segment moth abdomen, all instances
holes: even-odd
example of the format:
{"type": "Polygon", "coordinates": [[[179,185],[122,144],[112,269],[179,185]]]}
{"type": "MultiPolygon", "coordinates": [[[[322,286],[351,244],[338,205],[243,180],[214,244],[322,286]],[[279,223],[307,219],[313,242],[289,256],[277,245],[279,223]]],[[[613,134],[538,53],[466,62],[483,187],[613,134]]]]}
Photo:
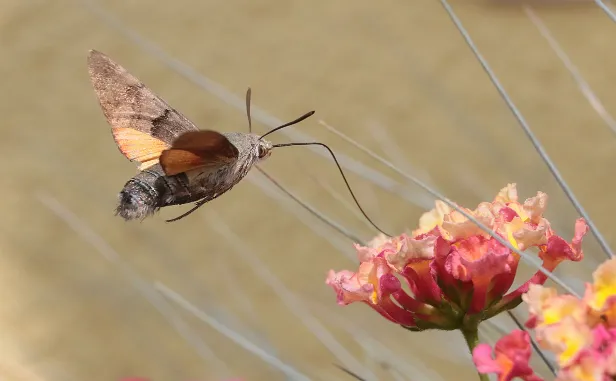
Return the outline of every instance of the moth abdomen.
{"type": "Polygon", "coordinates": [[[201,187],[196,184],[191,184],[186,174],[182,173],[177,175],[169,176],[165,175],[160,165],[158,164],[142,171],[129,180],[119,194],[119,202],[115,212],[126,220],[143,219],[153,214],[163,207],[173,205],[179,205],[197,201],[205,196],[201,187]]]}
{"type": "Polygon", "coordinates": [[[160,208],[159,193],[152,185],[137,178],[133,178],[127,182],[118,196],[118,204],[116,209],[116,213],[127,221],[137,219],[142,220],[156,212],[160,208]]]}

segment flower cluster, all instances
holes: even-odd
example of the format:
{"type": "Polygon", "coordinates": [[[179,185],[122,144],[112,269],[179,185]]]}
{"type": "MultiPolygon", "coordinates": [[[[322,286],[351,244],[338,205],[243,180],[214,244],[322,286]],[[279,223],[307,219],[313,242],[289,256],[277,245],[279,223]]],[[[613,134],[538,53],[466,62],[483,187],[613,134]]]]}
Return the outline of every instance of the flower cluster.
{"type": "MultiPolygon", "coordinates": [[[[523,295],[523,300],[529,306],[530,317],[526,325],[535,331],[535,336],[540,347],[553,353],[559,366],[558,381],[580,380],[597,381],[616,379],[616,259],[611,259],[600,266],[593,274],[593,284],[587,284],[585,294],[581,299],[571,295],[558,295],[556,290],[538,285],[532,285],[527,294],[523,295]]],[[[509,380],[516,376],[526,380],[537,380],[528,369],[530,350],[529,336],[526,332],[516,331],[500,340],[495,346],[496,360],[492,360],[489,346],[482,344],[476,347],[473,356],[478,369],[484,373],[498,373],[501,380],[509,380]]]]}
{"type": "MultiPolygon", "coordinates": [[[[360,264],[357,272],[330,270],[326,282],[336,291],[339,304],[346,305],[355,302],[363,302],[391,321],[412,330],[421,330],[434,328],[449,330],[467,328],[521,303],[521,295],[526,292],[531,284],[543,284],[547,278],[540,270],[518,288],[508,293],[514,279],[520,258],[517,254],[499,242],[459,212],[451,208],[441,201],[437,201],[435,209],[420,218],[419,227],[409,235],[405,234],[394,237],[379,236],[365,246],[355,245],[360,264]]],[[[515,184],[510,184],[499,192],[493,201],[479,204],[475,210],[462,209],[520,250],[534,248],[546,269],[551,272],[563,260],[578,261],[582,259],[581,241],[588,229],[583,219],[576,221],[575,236],[570,243],[555,234],[543,216],[547,202],[547,195],[541,192],[520,204],[515,184]]]]}

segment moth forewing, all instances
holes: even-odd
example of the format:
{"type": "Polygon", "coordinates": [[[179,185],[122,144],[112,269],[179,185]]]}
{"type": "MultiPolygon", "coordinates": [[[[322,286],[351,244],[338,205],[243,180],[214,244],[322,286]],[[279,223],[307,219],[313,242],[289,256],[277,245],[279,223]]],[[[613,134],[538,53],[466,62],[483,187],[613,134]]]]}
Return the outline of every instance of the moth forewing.
{"type": "Polygon", "coordinates": [[[144,169],[156,164],[162,151],[170,147],[174,140],[183,133],[191,131],[198,131],[197,127],[188,119],[169,105],[124,68],[102,53],[92,49],[88,56],[88,68],[91,82],[93,86],[104,115],[111,126],[114,139],[122,154],[130,160],[140,163],[140,168],[144,169]]]}

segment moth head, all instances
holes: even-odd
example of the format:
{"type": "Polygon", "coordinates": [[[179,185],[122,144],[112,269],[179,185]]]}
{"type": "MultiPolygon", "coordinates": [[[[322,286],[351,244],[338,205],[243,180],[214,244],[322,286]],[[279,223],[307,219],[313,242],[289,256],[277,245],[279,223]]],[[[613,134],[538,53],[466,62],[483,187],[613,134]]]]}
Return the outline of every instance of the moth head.
{"type": "Polygon", "coordinates": [[[269,157],[273,148],[273,147],[272,143],[268,141],[261,139],[257,141],[256,152],[257,156],[259,160],[263,160],[269,157]]]}

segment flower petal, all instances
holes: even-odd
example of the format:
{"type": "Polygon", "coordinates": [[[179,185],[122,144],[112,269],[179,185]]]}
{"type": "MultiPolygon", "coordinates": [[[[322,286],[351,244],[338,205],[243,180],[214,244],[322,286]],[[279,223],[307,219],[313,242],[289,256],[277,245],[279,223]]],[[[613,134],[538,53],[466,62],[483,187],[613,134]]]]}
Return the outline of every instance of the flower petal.
{"type": "Polygon", "coordinates": [[[557,381],[601,381],[610,380],[607,376],[609,367],[606,358],[593,351],[586,351],[580,355],[575,363],[561,370],[557,376],[557,381]]]}
{"type": "MultiPolygon", "coordinates": [[[[442,234],[445,239],[450,240],[456,240],[468,238],[472,236],[490,236],[485,231],[472,221],[456,210],[444,216],[442,226],[442,234]]],[[[465,212],[469,214],[484,225],[490,228],[493,224],[494,220],[493,214],[484,209],[483,209],[476,213],[465,208],[462,208],[465,212]]]]}
{"type": "MultiPolygon", "coordinates": [[[[495,276],[499,275],[508,276],[511,283],[516,274],[511,271],[510,261],[511,251],[492,238],[488,239],[478,236],[473,236],[458,242],[452,248],[445,267],[455,279],[465,282],[471,282],[473,287],[472,294],[472,300],[469,313],[475,313],[483,310],[491,301],[487,297],[495,276]]],[[[497,295],[498,298],[503,295],[497,295]]]]}
{"type": "Polygon", "coordinates": [[[492,357],[492,348],[487,344],[483,343],[477,345],[473,351],[472,356],[476,367],[479,373],[485,374],[501,372],[501,365],[496,361],[492,357]]]}
{"type": "Polygon", "coordinates": [[[419,220],[419,228],[412,232],[413,237],[414,236],[427,233],[434,229],[442,224],[443,218],[445,215],[450,213],[453,209],[448,206],[447,204],[440,200],[435,200],[435,208],[432,210],[423,214],[419,220]]]}
{"type": "Polygon", "coordinates": [[[517,192],[516,183],[509,183],[506,187],[502,188],[494,199],[494,203],[499,203],[506,204],[512,202],[518,202],[518,196],[517,192]]]}
{"type": "Polygon", "coordinates": [[[547,202],[548,198],[547,194],[541,192],[537,192],[537,196],[526,200],[523,205],[523,209],[529,220],[534,223],[538,224],[543,218],[543,214],[547,207],[547,202]]]}
{"type": "Polygon", "coordinates": [[[385,259],[381,257],[376,257],[368,262],[362,262],[357,273],[344,270],[337,273],[330,269],[326,283],[332,287],[337,294],[338,304],[345,305],[355,302],[364,302],[392,322],[406,326],[414,326],[414,319],[412,313],[405,310],[392,301],[391,295],[401,290],[401,284],[398,278],[392,273],[390,268],[385,259]]]}
{"type": "Polygon", "coordinates": [[[529,364],[531,355],[530,338],[528,333],[522,330],[515,330],[498,340],[494,348],[495,359],[492,359],[491,354],[490,347],[484,344],[477,345],[473,352],[473,360],[479,372],[483,374],[490,373],[497,373],[499,381],[508,381],[517,378],[528,381],[538,381],[542,380],[533,371],[529,364]]]}
{"type": "Polygon", "coordinates": [[[404,235],[404,240],[400,250],[396,253],[387,256],[387,261],[397,272],[405,277],[416,300],[420,302],[437,303],[441,301],[441,291],[436,282],[433,275],[433,270],[431,265],[435,257],[435,250],[442,250],[442,246],[448,247],[448,244],[440,237],[429,235],[420,235],[414,239],[404,235]]]}
{"type": "Polygon", "coordinates": [[[366,247],[358,244],[354,244],[360,262],[367,262],[376,257],[383,257],[398,252],[402,243],[400,237],[388,237],[381,233],[370,241],[366,247]]]}
{"type": "Polygon", "coordinates": [[[325,283],[333,288],[337,295],[337,302],[341,305],[346,305],[355,302],[369,300],[374,291],[374,286],[370,284],[360,284],[356,273],[346,270],[344,270],[337,272],[330,270],[325,283]]]}
{"type": "Polygon", "coordinates": [[[587,302],[590,307],[597,311],[603,310],[608,300],[616,296],[616,258],[613,258],[602,263],[593,273],[593,283],[586,295],[587,302]]]}
{"type": "Polygon", "coordinates": [[[525,222],[522,218],[516,216],[508,222],[497,224],[496,230],[507,238],[510,243],[516,248],[520,250],[525,250],[530,247],[544,245],[547,243],[547,232],[549,228],[549,222],[545,219],[541,218],[537,224],[525,222]]]}
{"type": "Polygon", "coordinates": [[[566,367],[574,363],[579,355],[585,350],[591,348],[593,341],[593,334],[591,330],[587,325],[580,322],[571,317],[565,316],[559,323],[536,328],[536,336],[539,343],[543,348],[552,351],[557,357],[558,364],[562,367],[566,367]]]}
{"type": "Polygon", "coordinates": [[[438,237],[430,235],[422,235],[412,238],[406,235],[401,235],[401,241],[400,250],[396,252],[387,253],[386,258],[389,264],[397,271],[402,271],[409,265],[420,262],[430,262],[434,257],[435,244],[438,237]]]}
{"type": "Polygon", "coordinates": [[[576,220],[574,236],[570,244],[560,237],[555,235],[548,236],[548,242],[544,250],[540,251],[539,255],[543,262],[543,267],[551,271],[561,262],[564,260],[580,261],[583,257],[583,251],[581,247],[581,243],[584,235],[588,232],[589,228],[584,219],[580,218],[576,220]]]}

